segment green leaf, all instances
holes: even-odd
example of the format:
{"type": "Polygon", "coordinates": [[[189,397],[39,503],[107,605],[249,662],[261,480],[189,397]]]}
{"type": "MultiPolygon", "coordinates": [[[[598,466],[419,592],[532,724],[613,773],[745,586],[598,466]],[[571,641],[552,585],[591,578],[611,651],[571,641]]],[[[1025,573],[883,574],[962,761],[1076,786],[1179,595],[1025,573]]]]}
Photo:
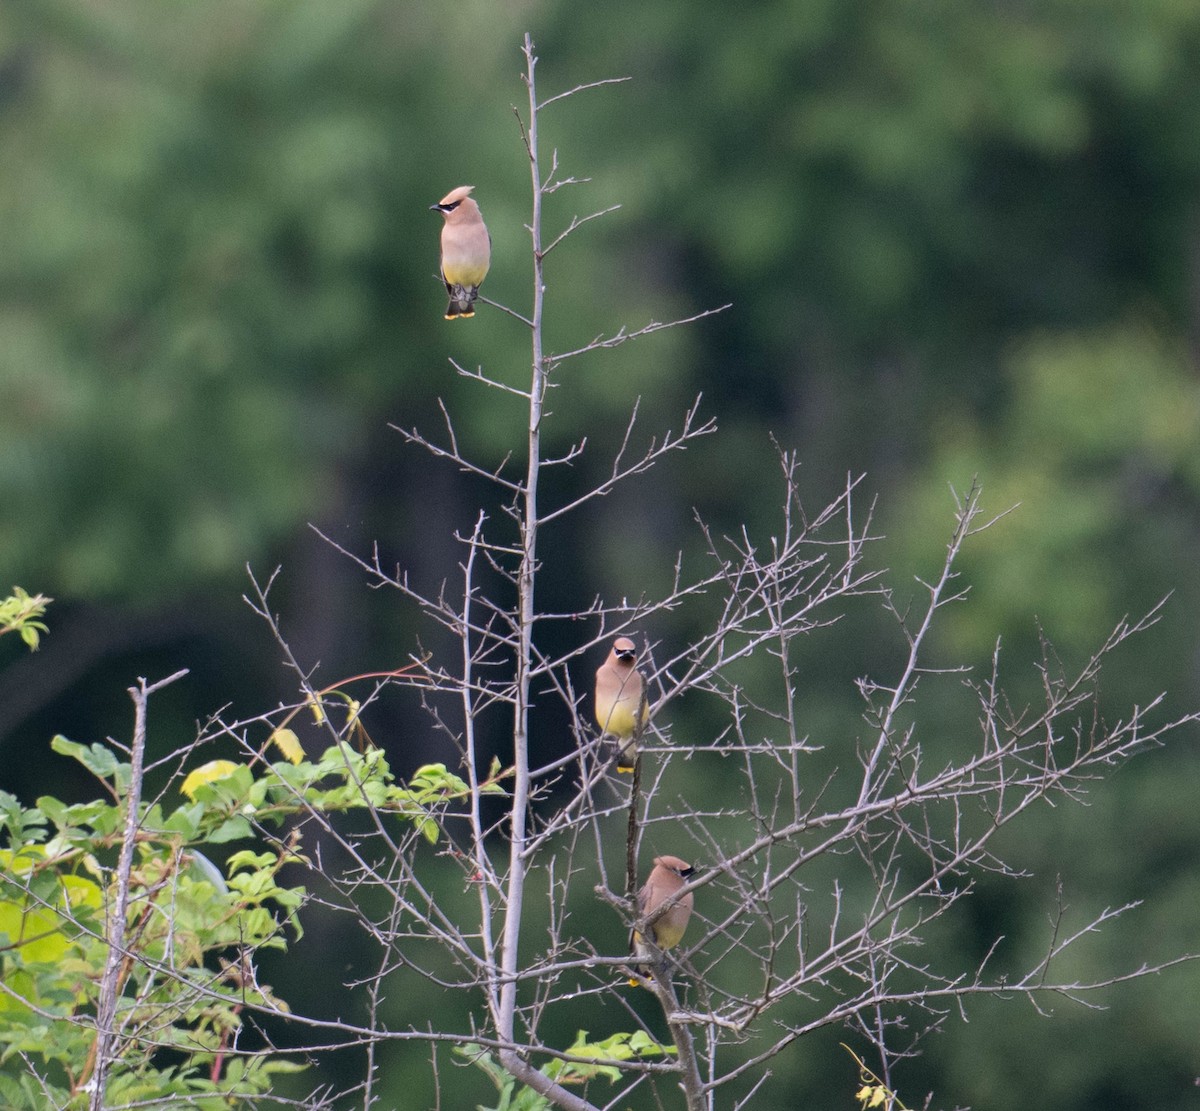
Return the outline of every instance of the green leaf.
{"type": "Polygon", "coordinates": [[[212,833],[208,835],[207,840],[212,843],[217,844],[252,838],[253,834],[252,828],[248,820],[241,816],[235,816],[226,820],[212,833]]]}
{"type": "Polygon", "coordinates": [[[252,850],[244,850],[232,854],[227,860],[227,872],[231,875],[239,870],[258,869],[265,869],[273,867],[278,858],[274,852],[256,852],[252,850]]]}
{"type": "Polygon", "coordinates": [[[51,796],[42,796],[37,799],[37,806],[56,827],[63,828],[69,824],[67,815],[70,808],[65,803],[51,796]]]}
{"type": "Polygon", "coordinates": [[[111,750],[102,745],[94,743],[89,746],[71,741],[61,734],[55,736],[51,742],[51,749],[57,753],[76,759],[100,778],[107,778],[114,775],[118,770],[119,762],[111,750]]]}
{"type": "Polygon", "coordinates": [[[202,819],[207,809],[201,804],[192,804],[178,807],[166,820],[163,828],[168,832],[178,833],[189,841],[197,837],[200,831],[202,819]]]}

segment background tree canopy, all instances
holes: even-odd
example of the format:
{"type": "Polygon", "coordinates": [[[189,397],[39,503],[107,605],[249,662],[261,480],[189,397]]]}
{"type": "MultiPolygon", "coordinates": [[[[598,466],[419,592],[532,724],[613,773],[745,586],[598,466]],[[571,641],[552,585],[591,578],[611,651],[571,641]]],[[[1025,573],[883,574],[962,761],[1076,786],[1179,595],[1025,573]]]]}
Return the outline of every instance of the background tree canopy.
{"type": "MultiPolygon", "coordinates": [[[[594,595],[635,596],[699,546],[692,507],[714,522],[766,519],[776,503],[770,435],[800,453],[806,491],[826,500],[858,473],[878,495],[883,562],[916,575],[938,566],[958,490],[978,476],[993,512],[1021,503],[966,555],[972,598],[941,631],[946,657],[987,661],[998,636],[1016,660],[1037,660],[1042,631],[1066,660],[1085,658],[1116,621],[1174,592],[1161,625],[1107,678],[1114,701],[1199,699],[1200,345],[1200,7],[1182,0],[1052,0],[1007,4],[768,0],[748,10],[717,2],[427,6],[360,0],[218,0],[169,8],[144,0],[35,0],[0,12],[0,506],[0,576],[57,598],[39,655],[0,645],[0,784],[32,798],[62,769],[39,755],[57,730],[86,741],[127,730],[124,686],[185,664],[194,675],[158,705],[154,744],[166,747],[223,703],[270,706],[288,686],[272,642],[241,605],[245,568],[285,567],[274,599],[301,661],[333,677],[399,664],[421,635],[306,525],[405,567],[429,589],[452,569],[481,497],[470,480],[435,466],[387,427],[436,426],[439,397],[452,406],[475,456],[498,463],[521,444],[522,411],[471,387],[446,359],[518,382],[527,374],[524,330],[486,305],[471,324],[445,325],[436,268],[439,218],[426,209],[455,184],[472,183],[495,240],[485,295],[523,311],[528,302],[527,171],[512,105],[521,100],[519,34],[533,32],[545,90],[626,74],[632,81],[565,104],[542,139],[586,185],[563,194],[555,219],[621,204],[551,259],[547,333],[557,347],[732,302],[725,314],[579,364],[551,400],[548,455],[586,434],[597,449],[549,480],[585,489],[600,478],[637,395],[650,430],[677,425],[696,392],[722,431],[592,511],[546,554],[545,608],[583,610],[594,595]]],[[[935,1090],[938,1105],[1166,1108],[1196,1107],[1198,973],[1184,970],[1116,994],[1101,1014],[1065,1005],[1049,1023],[1020,1006],[981,1005],[911,1066],[911,1091],[935,1090]]],[[[1182,745],[1120,773],[1085,813],[1047,810],[1023,833],[1036,875],[980,902],[1018,948],[1063,873],[1066,901],[1101,906],[1152,888],[1152,905],[1108,934],[1113,953],[1195,949],[1199,836],[1188,775],[1196,758],[1182,745]]],[[[866,606],[810,645],[811,733],[830,745],[859,710],[853,679],[880,657],[877,616],[866,606]]],[[[400,770],[446,754],[410,704],[380,705],[371,728],[400,770]]],[[[831,1038],[794,1051],[797,1102],[847,1082],[831,1038]]],[[[309,930],[298,993],[325,991],[309,973],[340,940],[332,923],[309,930]]],[[[429,1089],[421,1054],[391,1062],[396,1093],[429,1089]]],[[[549,721],[535,745],[567,742],[549,721]]],[[[969,955],[974,938],[945,937],[969,955]]]]}

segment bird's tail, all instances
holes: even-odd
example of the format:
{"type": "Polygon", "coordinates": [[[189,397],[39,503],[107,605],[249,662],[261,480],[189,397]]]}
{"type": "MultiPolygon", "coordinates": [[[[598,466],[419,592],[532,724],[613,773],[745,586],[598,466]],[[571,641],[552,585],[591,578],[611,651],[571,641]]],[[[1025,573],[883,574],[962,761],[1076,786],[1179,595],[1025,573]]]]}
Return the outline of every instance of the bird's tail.
{"type": "Polygon", "coordinates": [[[646,986],[645,982],[651,978],[651,970],[644,962],[650,958],[646,946],[635,929],[631,934],[630,943],[632,961],[629,966],[633,974],[628,981],[631,986],[646,986]]]}
{"type": "Polygon", "coordinates": [[[474,305],[478,292],[478,286],[466,286],[455,284],[448,287],[450,298],[445,317],[448,321],[458,317],[469,318],[474,316],[474,305]]]}

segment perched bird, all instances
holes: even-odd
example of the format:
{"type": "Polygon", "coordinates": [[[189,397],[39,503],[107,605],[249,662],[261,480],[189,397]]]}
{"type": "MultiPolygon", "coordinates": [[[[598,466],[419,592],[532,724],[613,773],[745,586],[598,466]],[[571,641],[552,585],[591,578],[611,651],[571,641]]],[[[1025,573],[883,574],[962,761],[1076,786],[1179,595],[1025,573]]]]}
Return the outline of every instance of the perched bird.
{"type": "MultiPolygon", "coordinates": [[[[637,908],[640,918],[646,918],[682,889],[687,881],[694,873],[693,867],[678,857],[668,855],[655,858],[653,868],[637,897],[637,908]]],[[[657,950],[665,950],[678,945],[684,933],[694,904],[693,892],[687,892],[648,927],[657,950]]],[[[635,928],[631,937],[631,948],[635,961],[644,962],[652,959],[652,954],[641,934],[635,928]]],[[[636,970],[644,977],[648,975],[648,970],[640,966],[636,970]]]]}
{"type": "Polygon", "coordinates": [[[430,209],[443,213],[444,221],[441,237],[441,273],[450,300],[445,316],[449,321],[459,316],[472,318],[479,287],[490,267],[491,240],[477,203],[469,196],[474,186],[462,186],[453,190],[430,209]]]}
{"type": "Polygon", "coordinates": [[[634,641],[627,637],[617,637],[608,656],[596,673],[594,704],[595,717],[603,733],[615,736],[620,744],[616,769],[620,772],[632,772],[637,756],[637,743],[649,715],[642,674],[635,668],[636,648],[634,641]]]}

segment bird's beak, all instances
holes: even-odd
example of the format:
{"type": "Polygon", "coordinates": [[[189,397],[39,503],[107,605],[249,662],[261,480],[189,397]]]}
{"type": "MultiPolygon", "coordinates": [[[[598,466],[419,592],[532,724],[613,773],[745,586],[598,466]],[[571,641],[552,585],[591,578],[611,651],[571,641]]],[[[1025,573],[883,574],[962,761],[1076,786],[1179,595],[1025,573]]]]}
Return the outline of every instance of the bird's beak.
{"type": "Polygon", "coordinates": [[[442,208],[440,204],[434,204],[428,207],[432,211],[442,211],[442,208]]]}

